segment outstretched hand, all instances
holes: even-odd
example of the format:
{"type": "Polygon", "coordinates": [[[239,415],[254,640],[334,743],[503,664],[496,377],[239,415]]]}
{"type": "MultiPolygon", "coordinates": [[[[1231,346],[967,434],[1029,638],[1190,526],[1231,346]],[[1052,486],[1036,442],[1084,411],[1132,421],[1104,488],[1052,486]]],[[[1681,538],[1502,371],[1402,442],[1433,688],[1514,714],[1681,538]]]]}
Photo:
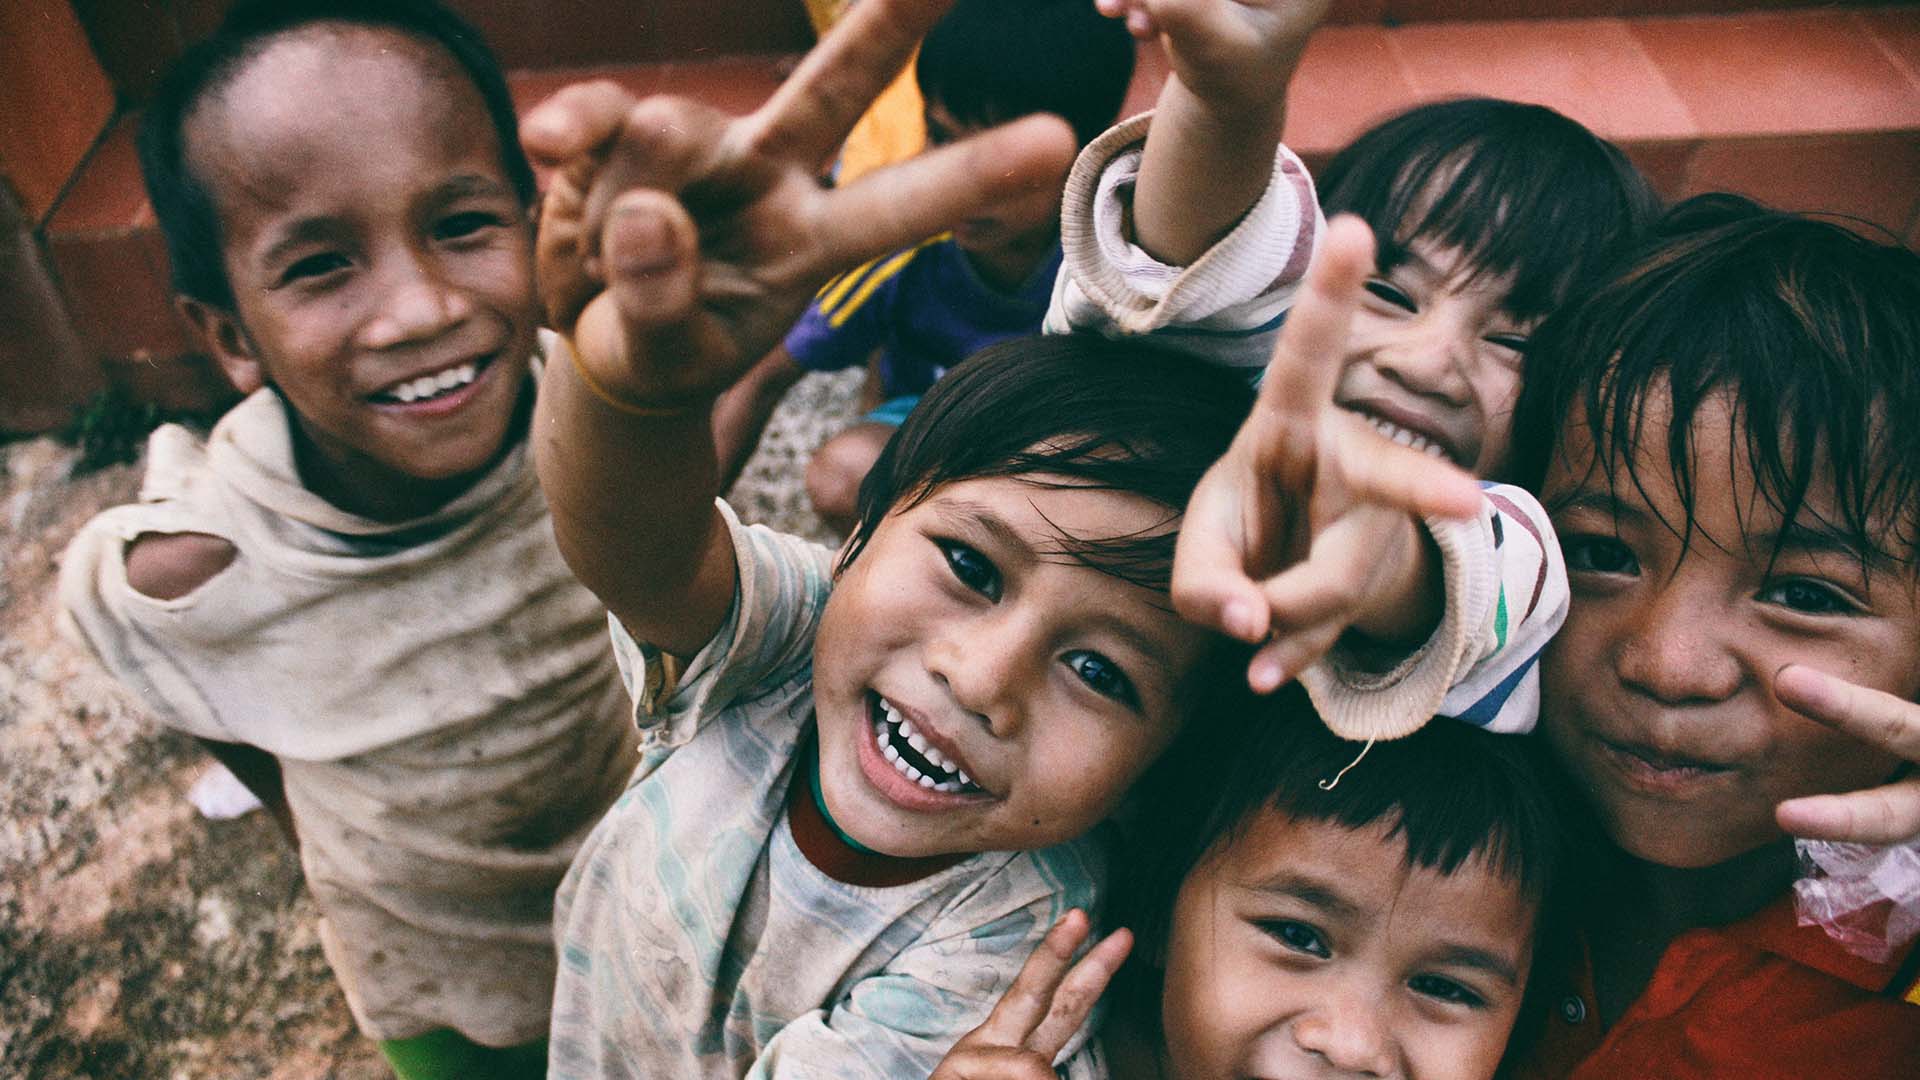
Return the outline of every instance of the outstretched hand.
{"type": "Polygon", "coordinates": [[[1172,586],[1174,606],[1189,620],[1260,646],[1249,666],[1249,683],[1257,693],[1274,690],[1325,653],[1350,628],[1383,642],[1417,642],[1437,625],[1442,602],[1438,557],[1418,517],[1472,518],[1482,507],[1477,481],[1457,467],[1388,440],[1332,401],[1352,315],[1373,264],[1371,233],[1355,218],[1336,218],[1330,225],[1279,339],[1256,404],[1225,456],[1202,478],[1188,506],[1176,552],[1172,586]]]}
{"type": "MultiPolygon", "coordinates": [[[[1774,691],[1783,703],[1812,719],[1889,752],[1909,763],[1920,763],[1920,705],[1796,664],[1784,667],[1775,677],[1774,691]]],[[[1805,838],[1885,845],[1920,841],[1920,775],[1909,769],[1904,777],[1877,788],[1850,793],[1807,796],[1781,802],[1776,811],[1777,821],[1786,832],[1805,838]]]]}
{"type": "Polygon", "coordinates": [[[1175,76],[1192,92],[1217,106],[1249,110],[1277,107],[1284,99],[1287,82],[1313,28],[1320,23],[1331,0],[1096,0],[1096,8],[1108,17],[1123,18],[1135,38],[1161,41],[1175,76]]]}
{"type": "Polygon", "coordinates": [[[1113,932],[1076,963],[1072,957],[1091,931],[1087,915],[1075,908],[1060,919],[1033,953],[985,1022],[961,1039],[942,1061],[929,1080],[1055,1080],[1054,1061],[1074,1033],[1080,1029],[1132,946],[1132,936],[1126,929],[1113,932]]]}
{"type": "Polygon", "coordinates": [[[541,293],[551,325],[569,341],[594,387],[637,412],[693,408],[708,402],[764,354],[783,334],[819,285],[833,273],[924,238],[1034,185],[1058,184],[1072,160],[1075,140],[1063,121],[1033,116],[862,178],[842,190],[823,188],[817,175],[873,98],[883,90],[951,0],[862,0],[759,110],[740,118],[683,98],[635,98],[611,82],[580,84],[563,90],[528,114],[520,133],[531,158],[556,171],[543,205],[537,255],[541,293]]]}

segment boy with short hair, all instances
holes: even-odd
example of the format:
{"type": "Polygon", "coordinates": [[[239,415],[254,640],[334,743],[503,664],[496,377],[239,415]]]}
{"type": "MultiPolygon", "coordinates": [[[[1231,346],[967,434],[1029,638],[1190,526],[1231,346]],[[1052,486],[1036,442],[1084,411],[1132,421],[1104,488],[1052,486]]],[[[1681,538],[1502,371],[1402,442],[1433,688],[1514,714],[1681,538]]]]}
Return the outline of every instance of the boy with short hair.
{"type": "MultiPolygon", "coordinates": [[[[1520,407],[1518,460],[1555,518],[1574,594],[1566,623],[1545,654],[1542,731],[1594,806],[1617,852],[1585,921],[1589,960],[1533,1064],[1533,1075],[1576,1077],[1782,1075],[1862,1078],[1913,1075],[1920,1066],[1920,1004],[1911,943],[1884,935],[1901,920],[1874,919],[1882,937],[1871,957],[1852,954],[1820,926],[1794,924],[1795,845],[1781,825],[1835,827],[1805,815],[1837,794],[1895,781],[1912,768],[1912,705],[1886,710],[1878,746],[1849,731],[1845,698],[1911,704],[1920,690],[1920,583],[1914,570],[1920,513],[1920,441],[1910,418],[1920,413],[1920,256],[1817,222],[1723,195],[1698,197],[1672,210],[1653,241],[1596,294],[1545,329],[1520,407]]],[[[1868,882],[1886,902],[1914,903],[1912,883],[1893,875],[1868,882]]],[[[1895,801],[1913,782],[1872,795],[1895,801]]]]}
{"type": "Polygon", "coordinates": [[[86,645],[167,724],[198,737],[290,814],[304,872],[322,915],[321,941],[358,1024],[405,1077],[536,1075],[543,1059],[553,978],[552,894],[582,837],[619,791],[636,758],[599,603],[573,580],[558,554],[526,445],[538,320],[528,208],[536,195],[503,77],[473,29],[427,0],[302,0],[239,5],[215,35],[182,57],[145,116],[142,169],[172,256],[180,305],[245,398],[202,440],[173,425],[154,433],[141,502],[106,511],[81,530],[63,559],[60,602],[86,645]]]}
{"type": "MultiPolygon", "coordinates": [[[[1059,229],[1060,187],[1035,188],[920,244],[869,262],[828,282],[782,343],[716,406],[716,441],[723,481],[738,475],[781,396],[805,374],[865,365],[877,352],[880,402],[858,422],[817,449],[807,468],[807,492],[821,518],[842,534],[851,526],[858,487],[884,443],[918,398],[948,368],[989,344],[1039,330],[1060,264],[1059,229]]],[[[923,41],[915,69],[924,104],[928,145],[936,147],[987,127],[1043,111],[1066,119],[1083,145],[1111,123],[1121,106],[1134,70],[1135,48],[1123,27],[1101,17],[1087,0],[959,0],[923,41]]]]}

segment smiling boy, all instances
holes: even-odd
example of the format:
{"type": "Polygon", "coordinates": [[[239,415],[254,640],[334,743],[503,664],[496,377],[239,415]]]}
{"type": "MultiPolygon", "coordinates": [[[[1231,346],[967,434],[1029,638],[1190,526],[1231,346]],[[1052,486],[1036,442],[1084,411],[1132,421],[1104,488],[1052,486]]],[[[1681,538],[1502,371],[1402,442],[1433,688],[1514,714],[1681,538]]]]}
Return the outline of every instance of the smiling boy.
{"type": "Polygon", "coordinates": [[[1792,886],[1801,868],[1777,818],[1782,801],[1879,786],[1908,767],[1890,751],[1845,735],[1787,706],[1783,670],[1793,664],[1907,701],[1920,694],[1920,585],[1914,567],[1920,447],[1910,422],[1920,405],[1920,259],[1826,223],[1765,210],[1736,196],[1702,196],[1671,210],[1656,239],[1595,296],[1549,328],[1522,402],[1520,458],[1537,480],[1563,544],[1573,596],[1565,625],[1543,659],[1542,731],[1592,803],[1616,849],[1585,922],[1589,962],[1534,1066],[1536,1076],[1898,1076],[1920,1069],[1920,1019],[1908,941],[1882,941],[1882,956],[1853,955],[1817,925],[1796,925],[1792,886]]]}
{"type": "Polygon", "coordinates": [[[545,1055],[553,966],[551,896],[583,834],[617,793],[635,758],[601,608],[563,566],[527,451],[537,313],[532,274],[532,172],[518,147],[505,81],[473,30],[437,4],[409,0],[282,0],[238,5],[219,32],[184,55],[144,117],[142,167],[170,251],[181,305],[244,399],[203,440],[177,426],[154,433],[140,502],[106,511],[82,529],[63,559],[60,602],[87,645],[165,724],[196,736],[286,811],[320,913],[320,939],[356,1020],[405,1078],[536,1070],[545,1055]]]}

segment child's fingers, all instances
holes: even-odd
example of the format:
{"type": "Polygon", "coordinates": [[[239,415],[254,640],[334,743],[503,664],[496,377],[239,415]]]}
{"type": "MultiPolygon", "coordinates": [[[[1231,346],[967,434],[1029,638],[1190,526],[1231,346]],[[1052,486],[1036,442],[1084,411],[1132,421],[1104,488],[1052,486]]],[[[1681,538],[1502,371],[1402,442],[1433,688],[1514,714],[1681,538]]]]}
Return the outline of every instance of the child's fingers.
{"type": "Polygon", "coordinates": [[[520,138],[528,156],[538,164],[562,168],[579,157],[596,153],[620,133],[627,111],[636,101],[633,95],[609,79],[570,85],[563,88],[529,111],[520,124],[520,138]]]}
{"type": "Polygon", "coordinates": [[[1343,627],[1339,622],[1320,622],[1308,626],[1292,628],[1276,634],[1275,638],[1259,649],[1248,664],[1248,686],[1257,694],[1268,694],[1294,679],[1312,663],[1327,653],[1338,639],[1343,627]]]}
{"type": "Polygon", "coordinates": [[[735,119],[710,106],[683,98],[655,96],[632,103],[622,115],[615,138],[600,154],[586,190],[583,212],[590,274],[604,280],[608,271],[599,263],[608,226],[608,210],[626,191],[639,188],[671,193],[675,198],[690,179],[709,172],[721,139],[720,133],[735,119]]]}
{"type": "Polygon", "coordinates": [[[696,227],[678,200],[663,192],[643,189],[624,192],[610,206],[601,241],[603,273],[624,325],[631,331],[642,331],[683,320],[693,311],[699,267],[696,227]]]}
{"type": "Polygon", "coordinates": [[[1804,715],[1910,761],[1920,761],[1920,705],[1881,691],[1873,690],[1799,664],[1788,664],[1775,674],[1774,691],[1782,702],[1804,715]]]}
{"type": "Polygon", "coordinates": [[[1038,1053],[1015,1047],[983,1046],[957,1046],[941,1063],[929,1080],[1059,1080],[1050,1059],[1043,1060],[1038,1053]]]}
{"type": "Polygon", "coordinates": [[[1030,1037],[1046,1018],[1075,953],[1088,935],[1091,926],[1085,913],[1076,908],[1062,916],[1028,958],[1013,982],[987,1018],[968,1038],[969,1045],[1027,1046],[1030,1037]]]}
{"type": "Polygon", "coordinates": [[[1052,1004],[1045,1018],[1027,1041],[1027,1048],[1049,1062],[1056,1058],[1072,1037],[1084,1025],[1094,1006],[1124,962],[1133,944],[1132,934],[1124,928],[1113,932],[1091,949],[1068,973],[1052,996],[1052,1004]]]}
{"type": "Polygon", "coordinates": [[[1375,267],[1371,232],[1359,219],[1341,214],[1330,222],[1301,287],[1296,303],[1289,312],[1260,392],[1261,406],[1276,411],[1282,418],[1281,430],[1294,432],[1297,438],[1313,438],[1318,429],[1318,416],[1330,406],[1345,352],[1349,326],[1365,280],[1375,267]]]}
{"type": "Polygon", "coordinates": [[[1258,642],[1269,632],[1269,609],[1259,585],[1246,572],[1250,557],[1248,523],[1241,521],[1243,499],[1218,497],[1217,487],[1220,482],[1210,473],[1202,482],[1185,515],[1176,545],[1170,592],[1176,610],[1185,620],[1249,643],[1258,642]]]}
{"type": "Polygon", "coordinates": [[[1410,448],[1396,445],[1356,422],[1344,429],[1338,464],[1341,487],[1349,501],[1362,502],[1420,516],[1470,519],[1482,511],[1483,495],[1479,482],[1463,469],[1410,448]]]}
{"type": "Polygon", "coordinates": [[[864,0],[852,6],[741,130],[749,150],[811,167],[824,164],[873,101],[904,67],[921,39],[950,6],[953,0],[864,0]]]}
{"type": "Polygon", "coordinates": [[[916,243],[966,218],[990,210],[1010,197],[1042,187],[1059,185],[1071,165],[1076,146],[1070,128],[1056,117],[1036,114],[948,146],[940,147],[864,177],[823,197],[815,233],[822,241],[823,270],[831,272],[916,243]]]}
{"type": "Polygon", "coordinates": [[[1841,795],[1819,795],[1786,800],[1776,808],[1776,820],[1783,830],[1798,837],[1879,845],[1898,844],[1920,840],[1920,778],[1909,778],[1877,788],[1841,795]]]}

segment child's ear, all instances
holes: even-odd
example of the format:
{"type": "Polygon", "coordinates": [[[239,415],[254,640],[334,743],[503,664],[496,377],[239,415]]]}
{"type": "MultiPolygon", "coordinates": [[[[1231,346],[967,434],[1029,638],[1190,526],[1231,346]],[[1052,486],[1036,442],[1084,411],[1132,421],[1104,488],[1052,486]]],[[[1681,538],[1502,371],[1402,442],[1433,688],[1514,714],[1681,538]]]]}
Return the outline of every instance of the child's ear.
{"type": "Polygon", "coordinates": [[[243,395],[250,394],[265,385],[266,374],[251,340],[234,312],[191,297],[176,297],[177,309],[197,330],[204,344],[230,381],[243,395]]]}

